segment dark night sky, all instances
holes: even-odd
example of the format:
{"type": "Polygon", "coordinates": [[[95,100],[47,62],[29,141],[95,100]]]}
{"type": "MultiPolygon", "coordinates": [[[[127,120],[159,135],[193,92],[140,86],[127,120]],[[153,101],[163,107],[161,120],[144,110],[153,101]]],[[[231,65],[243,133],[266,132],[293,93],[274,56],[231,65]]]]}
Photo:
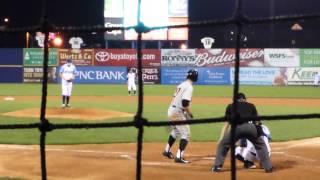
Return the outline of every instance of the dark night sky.
{"type": "MultiPolygon", "coordinates": [[[[103,23],[103,0],[49,0],[49,17],[55,24],[73,24],[77,25],[82,24],[92,24],[103,23]]],[[[243,0],[243,10],[245,14],[255,17],[260,16],[264,17],[272,15],[279,15],[298,14],[320,12],[320,0],[243,0]],[[273,1],[274,5],[271,5],[273,1]]],[[[12,21],[12,25],[25,25],[36,24],[40,21],[42,2],[42,0],[2,0],[2,2],[6,1],[6,3],[0,6],[0,17],[10,17],[12,21]]],[[[195,11],[198,16],[206,17],[208,19],[218,19],[230,17],[235,8],[234,7],[236,0],[190,0],[190,10],[195,11]]]]}
{"type": "MultiPolygon", "coordinates": [[[[244,26],[244,33],[248,38],[247,42],[242,44],[246,47],[274,47],[278,48],[287,47],[320,47],[320,38],[318,34],[320,30],[320,20],[297,21],[299,24],[303,26],[303,31],[296,32],[290,31],[291,26],[296,22],[278,23],[244,26]],[[291,43],[294,38],[295,44],[291,43]]],[[[320,13],[320,0],[243,0],[243,13],[250,17],[263,17],[280,16],[301,14],[320,13]]],[[[221,1],[203,0],[189,0],[189,14],[190,21],[196,21],[208,19],[222,19],[231,17],[235,9],[234,3],[235,5],[236,0],[225,0],[221,1]]],[[[228,26],[226,27],[198,28],[189,30],[189,47],[202,47],[202,43],[198,40],[205,36],[210,36],[216,39],[215,47],[235,47],[235,37],[231,37],[230,31],[235,31],[235,26],[228,26]]]]}
{"type": "MultiPolygon", "coordinates": [[[[52,23],[59,25],[88,25],[103,24],[103,0],[49,0],[49,18],[52,23]]],[[[11,20],[10,25],[13,26],[25,26],[37,24],[40,22],[40,18],[42,14],[42,0],[10,0],[4,5],[0,5],[0,17],[10,17],[11,20]]]]}
{"type": "MultiPolygon", "coordinates": [[[[56,25],[74,25],[74,26],[103,24],[103,0],[49,0],[49,20],[56,25]]],[[[283,15],[311,13],[320,13],[320,0],[243,0],[243,12],[250,17],[268,17],[274,15],[283,15]]],[[[4,17],[8,17],[11,19],[9,26],[14,27],[28,26],[37,24],[40,22],[42,2],[41,0],[2,0],[2,4],[0,7],[0,15],[1,21],[4,17]]],[[[190,21],[195,21],[209,19],[223,19],[231,16],[234,11],[236,0],[189,0],[189,14],[190,21]]],[[[284,32],[280,32],[284,30],[286,31],[291,24],[276,24],[271,32],[260,32],[260,30],[271,30],[269,26],[258,26],[252,27],[248,31],[254,30],[253,34],[256,36],[260,33],[274,33],[275,35],[269,41],[275,41],[280,38],[275,36],[284,32]]],[[[310,34],[315,31],[318,32],[320,24],[319,21],[304,21],[300,22],[304,27],[305,32],[309,33],[309,37],[305,38],[308,42],[313,38],[310,34]]],[[[210,29],[202,29],[205,31],[218,32],[225,31],[225,29],[214,28],[214,30],[210,29]]],[[[267,45],[262,43],[266,40],[257,38],[257,43],[252,45],[257,46],[261,43],[265,46],[267,45]]],[[[277,46],[276,44],[272,43],[268,45],[277,46]]],[[[227,27],[227,30],[232,29],[232,27],[227,27]]],[[[201,28],[194,31],[201,31],[201,28]]],[[[227,45],[222,43],[221,46],[225,46],[227,45]]],[[[319,37],[316,41],[320,42],[319,37]]],[[[319,46],[315,44],[311,46],[319,46]]],[[[194,38],[198,38],[196,35],[194,38]]],[[[285,44],[280,46],[285,46],[285,44]]]]}

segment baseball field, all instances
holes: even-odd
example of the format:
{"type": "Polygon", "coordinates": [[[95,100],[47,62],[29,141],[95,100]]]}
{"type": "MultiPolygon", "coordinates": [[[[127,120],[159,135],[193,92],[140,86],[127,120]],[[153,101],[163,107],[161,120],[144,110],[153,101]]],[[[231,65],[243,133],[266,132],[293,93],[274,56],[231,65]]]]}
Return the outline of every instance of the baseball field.
{"type": "MultiPolygon", "coordinates": [[[[56,130],[47,134],[47,151],[48,179],[135,179],[135,158],[137,129],[132,128],[94,129],[74,129],[56,130]]],[[[239,168],[238,179],[251,179],[255,178],[264,179],[282,179],[286,178],[295,179],[318,179],[320,175],[320,119],[298,120],[287,121],[265,121],[272,133],[272,161],[276,169],[274,173],[266,174],[261,168],[251,170],[243,169],[240,163],[236,164],[239,168]]],[[[186,158],[192,162],[188,164],[177,164],[162,157],[161,153],[166,142],[169,131],[169,127],[145,128],[144,139],[142,179],[193,179],[197,178],[206,179],[230,179],[230,167],[229,158],[226,159],[225,172],[216,174],[209,171],[210,167],[215,156],[216,144],[222,126],[221,122],[209,124],[193,125],[191,129],[192,136],[186,152],[186,158]]],[[[54,84],[48,84],[48,92],[46,117],[53,123],[66,123],[70,124],[108,122],[131,121],[137,110],[138,96],[128,96],[126,85],[89,85],[75,84],[71,101],[71,108],[61,109],[60,85],[54,84]]],[[[277,87],[267,86],[241,86],[240,91],[245,93],[249,101],[255,104],[260,115],[275,115],[319,113],[320,101],[320,87],[302,86],[277,87]]],[[[37,128],[29,130],[0,130],[0,179],[40,179],[39,139],[40,134],[37,128]]],[[[38,122],[41,102],[41,84],[0,84],[0,124],[25,124],[38,122]]],[[[192,103],[192,108],[195,119],[204,118],[223,117],[226,105],[232,101],[233,86],[199,86],[195,85],[192,103]]],[[[144,104],[143,117],[150,121],[166,121],[167,111],[175,86],[163,85],[145,85],[144,90],[144,104]]]]}

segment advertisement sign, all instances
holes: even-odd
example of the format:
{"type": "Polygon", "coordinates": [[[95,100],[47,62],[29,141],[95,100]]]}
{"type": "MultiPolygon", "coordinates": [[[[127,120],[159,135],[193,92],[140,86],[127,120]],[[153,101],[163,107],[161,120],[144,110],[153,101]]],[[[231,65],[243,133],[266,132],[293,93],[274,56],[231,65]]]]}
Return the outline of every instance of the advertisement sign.
{"type": "Polygon", "coordinates": [[[78,49],[74,50],[70,49],[59,49],[58,53],[59,65],[61,65],[65,64],[67,59],[72,59],[73,64],[77,66],[91,66],[93,63],[93,57],[94,53],[93,49],[78,49]]]}
{"type": "Polygon", "coordinates": [[[299,67],[300,65],[299,50],[297,49],[264,49],[264,54],[265,66],[278,67],[299,67]]]}
{"type": "MultiPolygon", "coordinates": [[[[160,84],[160,78],[161,80],[160,72],[161,74],[160,68],[155,68],[151,67],[149,68],[142,68],[142,79],[144,84],[160,84]]],[[[129,66],[128,71],[128,73],[130,69],[132,69],[135,71],[133,72],[138,72],[136,68],[131,68],[129,66]]],[[[138,74],[135,75],[138,76],[138,74]]],[[[138,77],[136,78],[138,79],[138,77]]],[[[136,81],[138,82],[138,80],[136,81]]]]}
{"type": "MultiPolygon", "coordinates": [[[[126,82],[127,68],[125,67],[113,67],[83,66],[79,66],[81,67],[77,67],[77,70],[75,79],[74,83],[94,84],[125,84],[126,82]]],[[[59,77],[59,82],[61,82],[61,80],[59,77]]]]}
{"type": "MultiPolygon", "coordinates": [[[[137,53],[135,49],[95,49],[94,56],[94,65],[97,66],[122,66],[133,67],[137,67],[137,53]]],[[[150,50],[143,50],[142,53],[142,63],[143,67],[160,67],[160,50],[152,49],[148,49],[150,50]]]]}
{"type": "MultiPolygon", "coordinates": [[[[280,68],[267,68],[263,67],[259,68],[247,67],[242,67],[244,68],[240,68],[239,75],[239,81],[241,85],[272,85],[272,83],[279,69],[280,68]]],[[[234,83],[234,68],[231,68],[230,73],[230,80],[233,85],[234,83]]]]}
{"type": "MultiPolygon", "coordinates": [[[[223,85],[230,84],[230,68],[197,68],[198,74],[198,81],[194,84],[209,85],[223,85]]],[[[182,82],[186,79],[187,73],[192,68],[188,67],[162,67],[161,70],[161,84],[178,84],[182,82]]]]}
{"type": "Polygon", "coordinates": [[[169,3],[168,12],[169,13],[168,16],[171,17],[188,17],[188,0],[169,0],[168,3],[169,3]]]}
{"type": "Polygon", "coordinates": [[[0,67],[0,82],[3,83],[20,83],[24,80],[22,78],[23,76],[23,68],[21,67],[0,67]]]}
{"type": "Polygon", "coordinates": [[[187,75],[187,72],[191,69],[187,67],[162,67],[161,70],[161,84],[178,84],[185,80],[187,75]]]}
{"type": "MultiPolygon", "coordinates": [[[[23,82],[27,83],[30,82],[34,83],[35,82],[42,82],[43,76],[43,68],[41,67],[24,67],[23,70],[23,82]]],[[[58,80],[56,79],[61,79],[59,78],[58,77],[58,72],[56,67],[49,67],[48,70],[48,82],[50,83],[54,83],[58,80]]]]}
{"type": "MultiPolygon", "coordinates": [[[[169,29],[168,30],[168,40],[188,40],[188,28],[171,28],[169,29]]],[[[188,18],[169,18],[169,25],[183,25],[188,24],[188,18]]]]}
{"type": "Polygon", "coordinates": [[[124,0],[104,0],[104,17],[123,17],[123,12],[124,0]]]}
{"type": "Polygon", "coordinates": [[[231,84],[230,79],[230,68],[226,68],[222,67],[221,68],[217,67],[219,68],[197,68],[199,75],[197,84],[208,85],[226,85],[231,84]]]}
{"type": "Polygon", "coordinates": [[[300,66],[303,67],[320,67],[320,49],[300,49],[300,66]]]}
{"type": "MultiPolygon", "coordinates": [[[[23,51],[23,57],[24,65],[27,66],[43,66],[44,52],[42,48],[24,48],[23,51]]],[[[57,49],[51,48],[49,50],[49,57],[48,66],[56,66],[57,64],[57,55],[58,57],[57,49]]]]}
{"type": "MultiPolygon", "coordinates": [[[[105,39],[108,40],[123,40],[124,38],[124,32],[120,30],[114,30],[112,31],[106,31],[105,34],[105,39]]],[[[123,27],[123,18],[105,18],[105,27],[111,27],[109,28],[116,27],[123,27]]]]}
{"type": "Polygon", "coordinates": [[[315,76],[319,71],[320,73],[320,67],[312,68],[304,68],[298,67],[300,68],[289,68],[287,69],[288,83],[290,85],[313,85],[315,77],[315,76]]]}
{"type": "Polygon", "coordinates": [[[0,61],[0,65],[20,65],[20,66],[24,63],[22,62],[23,58],[22,53],[23,53],[22,49],[14,48],[0,48],[0,55],[1,59],[0,61]]]}
{"type": "Polygon", "coordinates": [[[195,49],[161,49],[161,66],[188,66],[190,67],[195,66],[195,49]]]}
{"type": "MultiPolygon", "coordinates": [[[[194,64],[197,67],[219,67],[217,66],[226,67],[230,67],[234,66],[235,60],[235,49],[196,49],[196,58],[194,64]]],[[[240,52],[240,66],[260,67],[263,66],[264,54],[264,50],[262,49],[256,49],[252,48],[254,49],[241,49],[240,52]]]]}

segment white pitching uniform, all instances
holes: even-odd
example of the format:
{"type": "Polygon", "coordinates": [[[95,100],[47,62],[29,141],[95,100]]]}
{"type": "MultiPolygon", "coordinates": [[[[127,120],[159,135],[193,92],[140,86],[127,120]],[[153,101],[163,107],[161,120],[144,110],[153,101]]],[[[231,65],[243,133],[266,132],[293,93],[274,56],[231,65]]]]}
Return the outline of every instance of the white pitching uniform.
{"type": "Polygon", "coordinates": [[[76,72],[76,67],[71,63],[67,63],[62,66],[61,66],[60,70],[60,74],[62,78],[61,82],[62,84],[62,95],[65,96],[71,96],[73,83],[71,82],[73,81],[68,82],[68,80],[74,80],[76,72]]]}
{"type": "MultiPolygon", "coordinates": [[[[193,90],[193,85],[192,87],[191,81],[186,80],[179,85],[177,87],[172,100],[170,106],[168,110],[168,116],[169,120],[173,121],[178,120],[187,120],[186,116],[185,116],[182,104],[182,99],[188,100],[191,102],[193,90]]],[[[183,139],[189,140],[191,134],[189,125],[181,125],[177,126],[172,126],[171,136],[175,138],[175,139],[179,137],[183,139]]]]}
{"type": "Polygon", "coordinates": [[[129,72],[127,75],[128,82],[127,83],[128,87],[128,91],[132,91],[130,90],[136,91],[136,83],[135,85],[136,74],[132,72],[129,72]]]}
{"type": "MultiPolygon", "coordinates": [[[[241,156],[246,160],[253,162],[256,160],[259,160],[259,158],[255,148],[253,144],[248,140],[246,140],[247,146],[245,147],[236,147],[235,152],[236,155],[240,155],[241,156]]],[[[263,125],[261,125],[263,130],[264,135],[259,138],[263,138],[264,141],[267,147],[269,154],[270,157],[271,155],[271,148],[269,142],[271,138],[271,134],[267,126],[263,125]]]]}

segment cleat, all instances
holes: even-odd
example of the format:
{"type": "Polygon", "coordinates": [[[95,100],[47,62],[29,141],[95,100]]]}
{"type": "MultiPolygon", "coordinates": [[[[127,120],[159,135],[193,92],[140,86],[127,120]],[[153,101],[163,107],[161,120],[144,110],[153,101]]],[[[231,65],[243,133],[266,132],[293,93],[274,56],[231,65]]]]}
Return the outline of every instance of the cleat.
{"type": "Polygon", "coordinates": [[[255,169],[256,167],[253,162],[246,160],[244,163],[244,168],[249,169],[255,169]]]}
{"type": "Polygon", "coordinates": [[[256,165],[252,164],[254,165],[245,166],[246,169],[256,169],[257,168],[256,165]]]}
{"type": "Polygon", "coordinates": [[[66,107],[70,108],[72,106],[69,104],[67,104],[66,107]]]}
{"type": "Polygon", "coordinates": [[[64,104],[63,103],[61,107],[64,108],[67,106],[64,104]]]}
{"type": "Polygon", "coordinates": [[[222,171],[222,167],[220,166],[215,166],[211,168],[211,171],[214,172],[221,172],[222,171]]]}
{"type": "Polygon", "coordinates": [[[174,162],[175,161],[177,163],[181,163],[186,164],[190,162],[188,161],[183,158],[175,158],[174,162]]]}
{"type": "Polygon", "coordinates": [[[169,159],[174,159],[174,155],[169,151],[169,152],[164,151],[162,154],[164,156],[168,158],[169,159]]]}

